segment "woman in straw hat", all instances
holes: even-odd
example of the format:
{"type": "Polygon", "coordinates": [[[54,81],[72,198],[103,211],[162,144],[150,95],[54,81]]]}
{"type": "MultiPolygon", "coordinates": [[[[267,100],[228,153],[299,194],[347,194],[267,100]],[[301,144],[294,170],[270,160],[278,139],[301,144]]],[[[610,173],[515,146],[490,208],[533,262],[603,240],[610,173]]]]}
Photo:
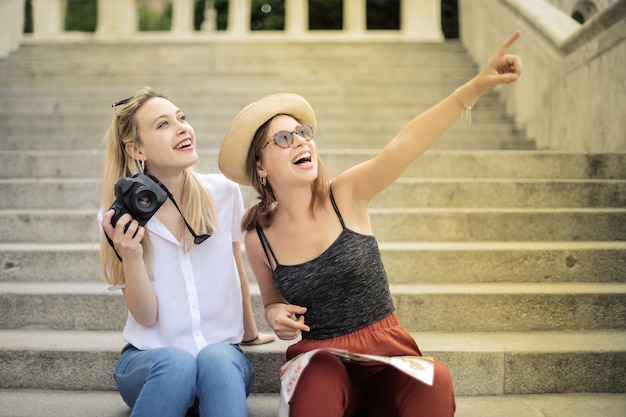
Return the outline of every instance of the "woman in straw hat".
{"type": "MultiPolygon", "coordinates": [[[[287,349],[287,360],[318,348],[340,348],[351,352],[388,356],[421,355],[413,338],[398,322],[376,241],[373,236],[367,206],[373,198],[400,177],[406,167],[427,149],[465,113],[467,117],[480,96],[498,85],[515,82],[521,74],[521,59],[506,52],[520,35],[519,30],[502,43],[482,71],[432,108],[412,120],[372,159],[350,168],[331,181],[327,180],[313,140],[316,124],[315,112],[302,96],[287,93],[270,95],[247,106],[237,115],[226,133],[219,155],[219,167],[227,177],[243,185],[251,185],[259,194],[260,202],[249,209],[244,218],[246,252],[261,291],[267,321],[281,340],[302,339],[287,349]]],[[[366,412],[368,416],[453,416],[455,408],[452,379],[445,365],[435,361],[434,384],[429,386],[391,367],[378,364],[362,365],[342,361],[332,354],[318,353],[312,357],[300,377],[289,403],[291,416],[351,416],[356,412],[366,412]]]]}
{"type": "Polygon", "coordinates": [[[243,340],[255,344],[273,341],[274,335],[259,335],[254,320],[240,246],[243,239],[240,223],[244,208],[239,186],[220,174],[204,175],[195,173],[191,168],[198,161],[195,132],[182,111],[172,101],[148,88],[143,88],[132,97],[114,104],[114,114],[105,138],[106,147],[102,207],[99,217],[104,233],[101,246],[101,262],[105,279],[113,289],[122,289],[129,315],[122,335],[126,342],[114,371],[115,381],[122,397],[132,410],[130,416],[185,416],[190,408],[204,415],[247,416],[246,398],[253,384],[254,370],[239,346],[243,340]],[[114,185],[123,178],[122,183],[134,185],[120,188],[121,195],[114,195],[114,185]]]}

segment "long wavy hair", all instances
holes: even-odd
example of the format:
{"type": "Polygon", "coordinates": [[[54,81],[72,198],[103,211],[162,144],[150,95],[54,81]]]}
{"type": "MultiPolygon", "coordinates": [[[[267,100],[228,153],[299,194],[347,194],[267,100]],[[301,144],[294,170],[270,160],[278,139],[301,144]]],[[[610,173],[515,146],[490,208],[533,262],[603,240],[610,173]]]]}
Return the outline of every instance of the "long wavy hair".
{"type": "MultiPolygon", "coordinates": [[[[262,151],[265,144],[270,123],[276,115],[267,121],[257,129],[247,155],[246,164],[246,171],[253,187],[258,194],[259,202],[248,209],[245,214],[242,221],[242,230],[252,230],[258,225],[262,227],[267,227],[271,224],[275,207],[278,203],[274,194],[271,183],[267,181],[266,185],[262,185],[257,173],[257,162],[262,161],[262,151]]],[[[309,209],[313,212],[316,204],[322,200],[327,191],[328,184],[326,167],[317,155],[318,175],[311,185],[312,198],[309,209]]],[[[291,115],[287,115],[297,120],[299,123],[303,123],[291,115]]]]}
{"type": "MultiPolygon", "coordinates": [[[[127,143],[140,143],[141,139],[138,133],[138,126],[135,117],[138,110],[150,99],[158,97],[170,100],[165,96],[155,92],[149,87],[145,87],[140,90],[128,101],[114,107],[114,116],[106,132],[103,140],[105,147],[104,171],[102,188],[101,208],[103,212],[107,210],[115,200],[114,186],[120,178],[133,176],[138,173],[149,173],[149,161],[145,161],[145,171],[141,167],[139,162],[128,154],[125,149],[127,143]]],[[[193,229],[202,231],[211,230],[216,233],[217,226],[214,222],[217,218],[211,197],[190,166],[183,171],[182,190],[182,201],[177,202],[189,223],[193,229]]],[[[102,273],[105,281],[112,285],[121,286],[125,281],[122,265],[114,251],[107,241],[103,231],[100,246],[100,260],[102,273]]],[[[148,233],[146,233],[141,242],[144,248],[144,259],[149,276],[153,280],[153,255],[148,233]]],[[[186,233],[184,243],[185,250],[190,249],[193,243],[186,233]]]]}

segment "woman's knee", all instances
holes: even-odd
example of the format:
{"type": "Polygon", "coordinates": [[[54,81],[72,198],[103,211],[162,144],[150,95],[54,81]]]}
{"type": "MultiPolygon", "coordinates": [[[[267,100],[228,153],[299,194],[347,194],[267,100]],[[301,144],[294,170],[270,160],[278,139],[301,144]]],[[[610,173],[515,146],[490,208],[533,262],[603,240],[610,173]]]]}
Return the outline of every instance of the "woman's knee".
{"type": "Polygon", "coordinates": [[[144,351],[135,349],[123,354],[115,369],[115,379],[119,390],[127,404],[132,408],[142,392],[148,397],[160,396],[164,391],[182,398],[193,398],[196,386],[197,368],[195,358],[189,352],[176,348],[167,347],[144,351]]]}
{"type": "Polygon", "coordinates": [[[448,396],[454,399],[454,391],[452,375],[446,365],[438,361],[433,362],[435,366],[434,375],[433,385],[440,392],[442,396],[448,396]]]}
{"type": "Polygon", "coordinates": [[[197,356],[197,361],[199,369],[219,369],[240,368],[248,366],[249,363],[245,355],[237,346],[228,344],[219,343],[209,345],[202,349],[197,356]]]}
{"type": "Polygon", "coordinates": [[[158,349],[158,355],[155,355],[155,361],[153,365],[153,371],[168,374],[174,374],[183,375],[189,378],[195,379],[197,374],[197,363],[195,357],[189,352],[183,349],[172,347],[167,347],[158,349]]]}
{"type": "Polygon", "coordinates": [[[226,381],[236,384],[243,380],[247,393],[250,392],[254,378],[254,370],[252,365],[238,346],[220,343],[207,346],[200,351],[197,358],[198,368],[198,380],[209,383],[214,380],[223,382],[226,381]]]}
{"type": "Polygon", "coordinates": [[[320,352],[311,357],[308,365],[302,372],[290,403],[292,415],[299,416],[319,415],[332,416],[341,416],[352,407],[351,397],[353,393],[350,377],[343,361],[333,354],[320,352]]]}

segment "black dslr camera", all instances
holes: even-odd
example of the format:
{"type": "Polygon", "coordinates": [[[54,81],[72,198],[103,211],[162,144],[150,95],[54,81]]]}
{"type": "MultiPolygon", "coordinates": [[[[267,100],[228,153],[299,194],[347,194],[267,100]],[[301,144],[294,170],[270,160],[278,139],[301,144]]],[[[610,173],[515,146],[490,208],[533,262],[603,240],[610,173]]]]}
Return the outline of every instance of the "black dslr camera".
{"type": "Polygon", "coordinates": [[[123,214],[129,213],[133,219],[137,220],[140,226],[144,226],[168,198],[167,194],[160,182],[154,177],[142,174],[137,174],[132,177],[121,178],[116,184],[114,190],[116,199],[109,209],[114,209],[115,213],[111,220],[111,225],[115,227],[116,223],[123,214]]]}

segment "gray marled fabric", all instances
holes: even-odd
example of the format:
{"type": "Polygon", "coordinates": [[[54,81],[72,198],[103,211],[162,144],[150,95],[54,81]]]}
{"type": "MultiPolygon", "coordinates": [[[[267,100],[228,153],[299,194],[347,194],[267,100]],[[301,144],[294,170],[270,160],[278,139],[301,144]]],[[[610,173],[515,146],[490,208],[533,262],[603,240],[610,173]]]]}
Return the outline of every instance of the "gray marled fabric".
{"type": "Polygon", "coordinates": [[[331,199],[343,228],[342,232],[333,244],[316,259],[297,265],[281,265],[272,250],[266,237],[261,228],[257,226],[257,232],[268,257],[272,256],[277,266],[273,273],[273,278],[280,294],[291,304],[307,307],[305,321],[312,331],[302,333],[302,338],[321,339],[343,335],[369,325],[390,314],[394,311],[386,273],[383,267],[377,243],[374,236],[360,234],[346,228],[331,193],[331,199]]]}

